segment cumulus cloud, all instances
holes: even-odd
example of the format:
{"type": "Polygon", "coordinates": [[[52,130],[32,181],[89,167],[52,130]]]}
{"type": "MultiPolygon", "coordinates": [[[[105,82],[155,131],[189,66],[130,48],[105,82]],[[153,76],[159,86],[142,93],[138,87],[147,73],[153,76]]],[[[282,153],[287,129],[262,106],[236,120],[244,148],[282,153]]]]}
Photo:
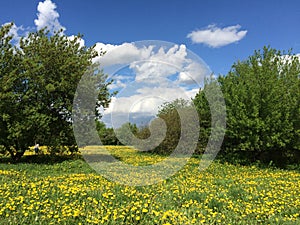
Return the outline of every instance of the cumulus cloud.
{"type": "Polygon", "coordinates": [[[139,61],[131,63],[130,68],[134,70],[137,75],[136,80],[139,81],[146,79],[152,78],[153,81],[161,80],[171,75],[179,72],[184,69],[188,61],[186,58],[187,54],[185,45],[175,45],[168,49],[159,48],[158,52],[154,52],[146,59],[142,59],[145,61],[139,61]]]}
{"type": "Polygon", "coordinates": [[[208,75],[209,71],[208,68],[203,65],[198,63],[192,62],[193,63],[189,63],[179,74],[178,82],[180,83],[191,84],[195,83],[201,84],[203,80],[204,77],[208,75]]]}
{"type": "Polygon", "coordinates": [[[96,43],[95,50],[100,53],[105,52],[105,56],[100,56],[94,59],[94,61],[99,61],[102,65],[107,67],[108,66],[118,64],[127,64],[133,61],[145,59],[149,57],[152,51],[152,47],[151,46],[142,48],[138,48],[138,47],[131,43],[124,43],[120,45],[116,45],[100,43],[96,43]]]}
{"type": "Polygon", "coordinates": [[[59,14],[56,10],[56,4],[54,3],[50,0],[46,0],[43,2],[39,2],[37,9],[38,11],[37,16],[38,18],[34,20],[34,22],[38,30],[43,29],[41,28],[47,27],[52,33],[61,29],[65,30],[65,26],[64,28],[60,23],[58,19],[59,18],[59,14]]]}
{"type": "Polygon", "coordinates": [[[211,73],[209,68],[205,63],[190,52],[185,45],[169,44],[159,42],[155,42],[145,44],[137,43],[125,43],[117,45],[97,43],[95,47],[96,51],[101,52],[105,51],[105,54],[95,59],[104,69],[104,73],[108,74],[115,82],[109,87],[114,90],[117,89],[119,92],[117,96],[113,98],[109,108],[104,111],[103,121],[118,126],[128,121],[128,118],[138,118],[137,120],[152,118],[156,115],[159,108],[164,102],[169,102],[179,98],[190,100],[198,91],[205,78],[211,73]]]}
{"type": "MultiPolygon", "coordinates": [[[[196,63],[187,57],[188,51],[185,45],[177,45],[175,44],[166,48],[158,47],[154,45],[142,46],[138,46],[133,43],[124,43],[120,45],[116,45],[97,43],[94,49],[99,52],[106,52],[104,56],[100,56],[94,59],[94,61],[100,62],[101,66],[106,68],[113,65],[120,65],[127,66],[134,71],[136,75],[135,80],[138,81],[148,80],[148,82],[158,82],[174,74],[179,74],[178,78],[178,82],[191,83],[200,83],[210,70],[204,63],[196,63]]],[[[119,70],[119,66],[115,67],[119,70]]]]}
{"type": "Polygon", "coordinates": [[[142,88],[137,90],[136,93],[130,96],[122,96],[113,97],[110,106],[104,113],[103,120],[108,124],[118,127],[127,122],[128,122],[129,118],[133,118],[135,121],[142,122],[147,122],[157,114],[159,108],[163,103],[172,101],[178,98],[182,98],[188,100],[195,96],[199,89],[195,89],[188,91],[184,90],[183,88],[159,86],[155,87],[148,87],[146,86],[142,88]]]}
{"type": "Polygon", "coordinates": [[[126,87],[126,83],[122,82],[121,79],[118,78],[114,80],[116,81],[108,86],[110,87],[108,88],[113,89],[125,88],[126,87]]]}
{"type": "Polygon", "coordinates": [[[245,37],[247,33],[247,30],[243,30],[239,31],[241,27],[240,25],[230,26],[221,28],[216,26],[217,25],[210,25],[206,28],[202,29],[193,31],[186,36],[191,39],[193,43],[201,43],[209,46],[215,48],[224,46],[233,43],[237,42],[245,37]]]}

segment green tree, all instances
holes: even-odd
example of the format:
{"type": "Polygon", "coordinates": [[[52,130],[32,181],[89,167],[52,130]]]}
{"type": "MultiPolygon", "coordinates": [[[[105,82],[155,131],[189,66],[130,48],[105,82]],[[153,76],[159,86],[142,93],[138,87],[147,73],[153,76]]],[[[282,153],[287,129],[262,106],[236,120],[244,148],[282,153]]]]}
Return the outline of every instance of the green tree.
{"type": "Polygon", "coordinates": [[[138,128],[136,125],[129,122],[123,124],[121,124],[123,125],[115,130],[117,139],[118,139],[120,144],[127,145],[133,145],[133,138],[136,137],[136,136],[138,132],[138,128]]]}
{"type": "MultiPolygon", "coordinates": [[[[24,88],[26,84],[19,78],[19,74],[21,74],[22,70],[19,65],[21,64],[21,59],[20,55],[16,54],[16,48],[10,43],[13,37],[9,35],[9,31],[13,25],[13,23],[2,26],[0,29],[0,127],[0,142],[1,148],[3,153],[9,152],[13,159],[21,156],[15,149],[22,149],[26,148],[23,146],[24,138],[21,138],[20,123],[15,122],[15,126],[13,127],[10,122],[16,120],[22,118],[23,116],[18,107],[22,97],[20,93],[24,88]]],[[[27,135],[31,135],[28,132],[27,135]]]]}
{"type": "Polygon", "coordinates": [[[106,126],[103,122],[98,120],[97,122],[96,120],[96,128],[98,132],[98,134],[102,144],[105,145],[121,145],[120,141],[119,141],[114,132],[114,129],[110,127],[106,127],[106,126]]]}
{"type": "MultiPolygon", "coordinates": [[[[166,127],[166,132],[163,141],[152,151],[160,154],[171,154],[178,146],[178,152],[184,154],[189,152],[189,146],[193,146],[197,142],[198,136],[197,132],[198,132],[199,119],[197,114],[191,101],[186,100],[182,99],[176,99],[173,101],[164,103],[160,108],[157,115],[158,119],[155,120],[163,120],[166,127]],[[196,129],[196,133],[194,132],[196,129]]],[[[158,125],[153,132],[160,132],[159,125],[158,125]]],[[[145,130],[143,132],[145,136],[151,134],[145,130]]]]}
{"type": "MultiPolygon", "coordinates": [[[[25,150],[36,142],[47,146],[52,153],[60,152],[65,150],[76,151],[77,147],[74,137],[72,127],[72,120],[71,116],[72,112],[73,100],[77,85],[85,71],[92,66],[92,60],[98,53],[94,50],[94,46],[89,48],[80,46],[79,41],[82,35],[77,35],[72,41],[60,31],[52,35],[45,29],[28,34],[29,35],[20,39],[19,48],[12,47],[9,42],[10,37],[7,37],[8,31],[11,27],[3,27],[1,30],[1,51],[1,62],[2,66],[1,77],[2,83],[6,83],[1,87],[1,115],[4,121],[2,135],[7,137],[5,142],[2,137],[2,145],[6,146],[11,153],[12,157],[18,159],[24,154],[25,150]],[[9,56],[13,59],[9,61],[9,56]]],[[[110,94],[107,87],[110,82],[105,82],[106,77],[101,71],[97,71],[97,79],[101,84],[99,88],[98,103],[97,107],[102,106],[106,108],[110,100],[110,94]]]]}
{"type": "Polygon", "coordinates": [[[218,77],[225,97],[227,112],[227,130],[224,144],[224,148],[231,151],[241,151],[250,152],[254,160],[261,158],[262,155],[267,155],[268,160],[278,158],[278,161],[283,160],[284,155],[290,154],[290,151],[300,150],[300,129],[299,125],[300,121],[300,79],[299,81],[300,67],[299,58],[290,53],[286,54],[268,47],[264,47],[262,51],[257,51],[245,61],[239,61],[234,64],[230,72],[225,76],[218,77]]]}
{"type": "Polygon", "coordinates": [[[193,100],[194,105],[199,115],[199,121],[200,127],[199,131],[198,152],[196,152],[201,154],[205,152],[211,154],[210,156],[215,156],[220,148],[223,140],[226,127],[226,108],[224,99],[219,82],[212,74],[210,77],[205,80],[204,87],[200,89],[196,95],[193,100]]]}
{"type": "Polygon", "coordinates": [[[203,153],[208,143],[209,138],[211,133],[211,117],[210,106],[206,96],[206,93],[210,90],[211,86],[216,85],[216,80],[214,80],[210,79],[205,82],[204,88],[199,90],[199,91],[194,98],[193,101],[199,115],[199,121],[200,125],[199,136],[198,149],[198,153],[203,153]]]}

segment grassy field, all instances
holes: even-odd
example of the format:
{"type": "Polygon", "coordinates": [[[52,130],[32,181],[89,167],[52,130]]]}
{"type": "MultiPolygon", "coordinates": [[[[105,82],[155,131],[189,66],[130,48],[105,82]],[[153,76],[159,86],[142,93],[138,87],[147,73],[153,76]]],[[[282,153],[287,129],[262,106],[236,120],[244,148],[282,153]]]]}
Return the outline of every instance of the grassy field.
{"type": "MultiPolygon", "coordinates": [[[[54,160],[49,156],[36,156],[28,154],[19,164],[9,164],[7,159],[1,159],[0,168],[0,224],[99,224],[221,224],[292,224],[300,224],[300,173],[296,171],[291,171],[271,169],[261,169],[254,166],[237,166],[224,163],[215,162],[204,172],[198,171],[199,159],[193,157],[186,166],[174,176],[169,179],[155,185],[149,186],[136,187],[119,185],[109,181],[93,171],[82,159],[71,159],[67,157],[61,157],[54,160]]],[[[148,154],[142,154],[125,147],[108,147],[112,153],[126,162],[136,165],[154,163],[163,159],[159,156],[152,156],[148,154]]]]}

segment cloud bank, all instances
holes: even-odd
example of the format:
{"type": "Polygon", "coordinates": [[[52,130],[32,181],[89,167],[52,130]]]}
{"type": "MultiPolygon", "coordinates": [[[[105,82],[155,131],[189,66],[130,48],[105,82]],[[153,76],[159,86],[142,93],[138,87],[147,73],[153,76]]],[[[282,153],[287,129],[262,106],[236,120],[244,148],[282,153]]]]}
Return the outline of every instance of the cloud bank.
{"type": "Polygon", "coordinates": [[[186,36],[191,39],[193,43],[201,43],[213,48],[221,47],[227,45],[234,43],[239,41],[245,37],[247,33],[247,30],[243,30],[239,31],[241,27],[240,25],[230,26],[221,28],[216,26],[217,25],[210,25],[206,28],[202,29],[193,31],[186,36]]]}
{"type": "Polygon", "coordinates": [[[151,41],[149,44],[146,40],[143,45],[139,42],[116,45],[97,43],[95,47],[96,51],[101,52],[107,52],[103,55],[95,59],[109,76],[114,79],[114,83],[109,87],[112,89],[117,89],[119,92],[117,96],[113,97],[109,108],[104,111],[103,121],[108,125],[112,125],[117,127],[126,122],[131,118],[141,121],[139,118],[146,120],[154,117],[157,113],[159,107],[165,102],[169,102],[179,98],[190,100],[199,91],[199,87],[203,84],[204,80],[211,72],[208,66],[198,57],[188,50],[184,44],[180,45],[158,41],[151,41]]]}

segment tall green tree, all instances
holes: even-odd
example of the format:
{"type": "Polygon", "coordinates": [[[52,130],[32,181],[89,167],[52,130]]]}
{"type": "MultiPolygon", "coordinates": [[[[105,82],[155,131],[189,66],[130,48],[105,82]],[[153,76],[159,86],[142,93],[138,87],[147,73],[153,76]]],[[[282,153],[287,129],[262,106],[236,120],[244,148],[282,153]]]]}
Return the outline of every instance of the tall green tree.
{"type": "MultiPolygon", "coordinates": [[[[5,84],[1,91],[1,114],[4,122],[3,126],[7,132],[6,143],[7,141],[13,158],[20,158],[28,147],[33,145],[36,142],[48,146],[49,150],[54,153],[67,150],[76,152],[77,148],[72,129],[72,120],[71,116],[72,112],[73,100],[77,85],[85,71],[92,66],[92,60],[98,53],[94,50],[93,46],[89,48],[80,46],[79,41],[82,35],[78,35],[72,40],[59,31],[52,35],[45,29],[28,34],[26,37],[21,38],[18,48],[12,47],[9,43],[2,47],[9,49],[1,52],[1,62],[4,66],[6,71],[1,72],[2,79],[5,84]],[[7,60],[11,56],[14,60],[7,60]],[[16,61],[17,63],[11,64],[16,61]]],[[[97,80],[102,83],[99,89],[98,104],[106,107],[110,100],[110,94],[107,87],[110,83],[105,81],[106,77],[101,71],[97,71],[97,80]]],[[[7,38],[7,33],[10,28],[4,27],[1,32],[6,32],[6,35],[1,35],[3,43],[9,42],[7,38]]],[[[6,141],[2,141],[4,146],[6,141]]]]}
{"type": "Polygon", "coordinates": [[[287,55],[277,50],[268,47],[264,47],[261,51],[257,51],[245,61],[239,61],[234,64],[230,72],[225,76],[218,77],[225,97],[227,112],[227,128],[226,137],[224,143],[224,148],[231,151],[243,151],[252,152],[254,160],[259,158],[264,152],[271,156],[280,155],[280,158],[291,151],[300,150],[300,129],[299,125],[300,121],[300,79],[299,81],[300,67],[299,58],[289,52],[287,55]]]}
{"type": "Polygon", "coordinates": [[[14,155],[13,151],[11,147],[10,136],[11,136],[8,121],[11,118],[12,114],[16,115],[18,111],[12,103],[15,96],[10,93],[14,93],[16,88],[20,85],[19,82],[14,84],[14,80],[12,78],[20,71],[18,66],[20,63],[20,58],[15,53],[15,49],[11,43],[13,37],[9,35],[9,31],[13,25],[12,23],[4,25],[0,28],[0,142],[1,148],[3,153],[10,152],[13,157],[14,155]]]}
{"type": "Polygon", "coordinates": [[[219,151],[221,147],[225,132],[226,128],[226,107],[223,95],[221,89],[220,84],[212,73],[211,76],[205,79],[204,86],[199,91],[193,99],[194,105],[199,115],[199,123],[200,127],[199,130],[198,149],[198,153],[204,153],[208,155],[213,159],[219,151]]]}

